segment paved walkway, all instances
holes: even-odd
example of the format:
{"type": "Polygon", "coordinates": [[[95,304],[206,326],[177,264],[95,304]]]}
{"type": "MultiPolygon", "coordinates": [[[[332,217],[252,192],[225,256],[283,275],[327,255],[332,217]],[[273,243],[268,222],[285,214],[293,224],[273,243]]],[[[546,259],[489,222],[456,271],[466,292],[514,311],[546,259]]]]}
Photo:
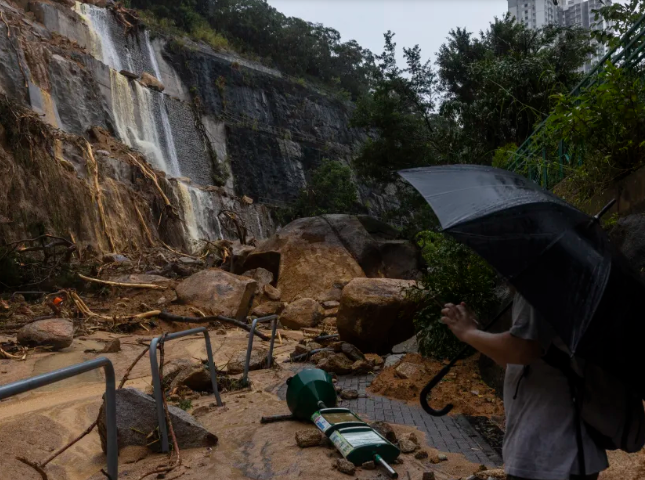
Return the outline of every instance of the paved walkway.
{"type": "MultiPolygon", "coordinates": [[[[370,385],[374,375],[364,376],[339,376],[337,385],[345,389],[353,389],[359,392],[360,397],[355,400],[341,400],[339,406],[350,409],[356,413],[364,415],[372,421],[385,421],[391,423],[414,426],[425,433],[428,445],[440,451],[454,453],[462,453],[470,461],[491,467],[502,466],[502,459],[471,426],[464,416],[455,416],[433,417],[427,414],[418,406],[380,396],[367,392],[366,388],[370,385]]],[[[287,384],[277,390],[277,395],[282,399],[286,399],[287,384]]],[[[311,366],[293,366],[295,372],[311,366]]]]}

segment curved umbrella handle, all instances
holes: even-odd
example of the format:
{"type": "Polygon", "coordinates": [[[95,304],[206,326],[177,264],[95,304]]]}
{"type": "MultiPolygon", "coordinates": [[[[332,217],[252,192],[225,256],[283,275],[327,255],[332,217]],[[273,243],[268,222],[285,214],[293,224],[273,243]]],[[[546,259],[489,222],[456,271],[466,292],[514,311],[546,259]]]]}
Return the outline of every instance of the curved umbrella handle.
{"type": "Polygon", "coordinates": [[[439,410],[433,409],[428,403],[428,398],[432,390],[446,375],[455,363],[451,363],[445,366],[421,391],[420,396],[420,402],[423,409],[430,415],[438,417],[448,414],[453,408],[453,404],[449,404],[439,410]]]}

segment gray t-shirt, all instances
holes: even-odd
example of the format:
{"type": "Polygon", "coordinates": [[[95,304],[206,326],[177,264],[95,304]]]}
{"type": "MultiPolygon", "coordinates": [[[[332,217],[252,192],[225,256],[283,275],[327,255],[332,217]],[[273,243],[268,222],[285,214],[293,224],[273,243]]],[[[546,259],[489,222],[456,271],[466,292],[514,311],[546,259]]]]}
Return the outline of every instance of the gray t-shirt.
{"type": "MultiPolygon", "coordinates": [[[[525,368],[520,365],[507,365],[504,388],[504,401],[506,417],[506,430],[503,448],[506,474],[529,479],[552,480],[568,480],[572,474],[579,474],[574,411],[567,379],[563,372],[538,359],[530,365],[525,376],[517,386],[525,368]]],[[[551,343],[560,340],[546,321],[539,319],[537,312],[520,295],[516,295],[512,311],[513,325],[510,332],[514,337],[539,341],[545,353],[551,343]]],[[[606,452],[597,446],[582,426],[587,476],[608,468],[606,452]]]]}

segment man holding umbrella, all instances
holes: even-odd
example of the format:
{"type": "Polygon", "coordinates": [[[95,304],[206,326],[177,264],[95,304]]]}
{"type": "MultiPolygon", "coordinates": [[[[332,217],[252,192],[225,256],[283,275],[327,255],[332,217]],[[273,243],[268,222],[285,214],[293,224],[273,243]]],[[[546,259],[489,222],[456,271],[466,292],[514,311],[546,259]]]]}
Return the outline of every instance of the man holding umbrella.
{"type": "MultiPolygon", "coordinates": [[[[614,250],[598,220],[610,205],[593,218],[525,178],[506,170],[474,165],[453,165],[410,169],[398,173],[420,192],[433,209],[444,232],[472,249],[491,264],[518,292],[513,303],[513,324],[509,333],[491,334],[479,329],[478,322],[465,305],[446,304],[442,312],[442,320],[460,339],[507,368],[504,391],[507,426],[504,448],[505,469],[512,479],[550,480],[595,479],[608,465],[604,447],[632,452],[640,450],[645,443],[645,418],[642,401],[645,397],[645,357],[642,353],[642,340],[645,336],[645,286],[620,254],[614,250]]],[[[453,405],[435,411],[428,402],[431,391],[459,359],[459,354],[422,390],[420,401],[425,411],[434,416],[446,415],[453,405]]]]}
{"type": "Polygon", "coordinates": [[[579,476],[578,453],[574,408],[571,399],[567,377],[558,369],[549,365],[541,358],[557,337],[547,323],[540,320],[538,314],[519,294],[515,296],[513,308],[513,326],[509,332],[498,334],[487,333],[478,329],[478,322],[463,304],[459,305],[447,304],[442,312],[442,320],[460,340],[468,344],[506,368],[504,388],[504,401],[506,417],[506,429],[503,450],[506,471],[510,480],[534,479],[539,480],[594,480],[598,478],[598,473],[608,467],[606,452],[596,445],[590,436],[583,429],[583,441],[587,476],[579,476]]]}

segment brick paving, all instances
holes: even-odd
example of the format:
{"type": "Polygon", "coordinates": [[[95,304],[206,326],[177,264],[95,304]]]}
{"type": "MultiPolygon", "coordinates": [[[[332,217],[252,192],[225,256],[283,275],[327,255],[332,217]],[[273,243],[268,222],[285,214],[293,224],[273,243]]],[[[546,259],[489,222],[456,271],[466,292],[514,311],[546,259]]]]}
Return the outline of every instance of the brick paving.
{"type": "MultiPolygon", "coordinates": [[[[499,456],[472,427],[466,418],[462,416],[455,416],[433,417],[424,412],[420,406],[410,405],[404,402],[372,394],[366,391],[375,375],[363,376],[339,376],[337,385],[344,389],[351,389],[359,391],[359,398],[354,400],[340,400],[339,406],[350,409],[360,415],[365,415],[370,421],[385,421],[391,423],[414,426],[425,433],[428,445],[440,451],[452,453],[462,453],[470,461],[491,467],[502,466],[502,460],[499,456]]],[[[278,388],[277,395],[282,399],[286,399],[287,384],[278,388]]],[[[308,367],[299,366],[295,371],[308,367]]]]}

